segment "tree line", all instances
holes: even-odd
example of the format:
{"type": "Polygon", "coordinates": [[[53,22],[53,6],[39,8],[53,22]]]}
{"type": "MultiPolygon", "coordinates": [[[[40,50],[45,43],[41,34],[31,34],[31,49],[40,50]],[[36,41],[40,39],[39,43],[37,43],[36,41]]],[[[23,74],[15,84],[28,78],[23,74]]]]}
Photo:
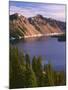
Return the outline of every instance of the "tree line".
{"type": "Polygon", "coordinates": [[[34,87],[38,87],[53,86],[58,86],[65,85],[66,83],[66,76],[64,71],[56,71],[53,69],[51,64],[50,63],[46,64],[45,63],[43,67],[42,64],[42,57],[40,56],[38,57],[34,56],[32,60],[32,64],[30,61],[30,57],[29,54],[20,53],[18,50],[18,48],[14,47],[11,48],[10,46],[10,61],[9,65],[10,69],[9,70],[9,88],[23,88],[34,87]]]}

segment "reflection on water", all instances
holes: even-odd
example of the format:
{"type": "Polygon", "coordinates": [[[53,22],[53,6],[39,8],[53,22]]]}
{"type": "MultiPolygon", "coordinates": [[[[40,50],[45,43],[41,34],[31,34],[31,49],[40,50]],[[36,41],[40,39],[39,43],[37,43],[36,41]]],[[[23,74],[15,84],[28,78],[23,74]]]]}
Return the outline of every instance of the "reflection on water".
{"type": "Polygon", "coordinates": [[[24,40],[18,41],[20,42],[13,44],[18,47],[19,51],[22,51],[20,52],[24,51],[24,53],[29,53],[30,55],[31,60],[33,57],[34,56],[39,57],[37,56],[42,56],[42,61],[43,63],[41,64],[48,63],[49,60],[52,64],[53,64],[54,68],[58,70],[65,69],[66,62],[65,53],[65,45],[66,47],[65,42],[58,42],[57,38],[50,38],[46,37],[42,37],[40,38],[32,38],[24,40]]]}

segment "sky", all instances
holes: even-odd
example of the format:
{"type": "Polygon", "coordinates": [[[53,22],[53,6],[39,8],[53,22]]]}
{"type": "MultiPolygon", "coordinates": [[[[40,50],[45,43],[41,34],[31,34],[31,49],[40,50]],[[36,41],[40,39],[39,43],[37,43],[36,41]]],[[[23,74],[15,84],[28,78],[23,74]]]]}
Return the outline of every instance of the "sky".
{"type": "Polygon", "coordinates": [[[28,17],[32,17],[37,15],[38,14],[45,16],[43,17],[51,18],[61,21],[66,21],[66,16],[65,18],[66,14],[66,5],[62,4],[56,4],[42,3],[37,3],[33,2],[35,3],[31,2],[25,2],[21,1],[23,2],[15,1],[10,1],[9,4],[9,11],[10,15],[15,13],[19,13],[19,15],[22,15],[28,17]]]}

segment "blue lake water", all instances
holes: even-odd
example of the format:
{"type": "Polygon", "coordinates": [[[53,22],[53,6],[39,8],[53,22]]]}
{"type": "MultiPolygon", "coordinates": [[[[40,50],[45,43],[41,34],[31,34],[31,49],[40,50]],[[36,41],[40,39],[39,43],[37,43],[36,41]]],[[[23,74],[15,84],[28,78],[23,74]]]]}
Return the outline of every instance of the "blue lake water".
{"type": "Polygon", "coordinates": [[[28,53],[29,54],[31,59],[34,57],[32,56],[38,56],[36,57],[41,56],[42,58],[42,64],[46,64],[45,63],[47,64],[49,60],[51,62],[54,68],[54,69],[59,70],[65,70],[66,64],[66,43],[64,42],[60,42],[56,39],[58,38],[49,38],[43,37],[41,38],[36,38],[28,39],[25,41],[22,40],[15,44],[15,46],[17,46],[19,50],[19,51],[23,52],[24,50],[24,53],[28,53]]]}

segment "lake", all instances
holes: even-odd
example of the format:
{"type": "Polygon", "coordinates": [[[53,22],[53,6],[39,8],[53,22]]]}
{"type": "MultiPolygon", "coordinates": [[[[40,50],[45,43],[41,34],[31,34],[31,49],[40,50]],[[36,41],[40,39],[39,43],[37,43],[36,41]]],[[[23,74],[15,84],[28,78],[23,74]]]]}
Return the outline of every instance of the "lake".
{"type": "Polygon", "coordinates": [[[41,37],[39,38],[35,38],[27,39],[23,41],[24,40],[21,40],[13,45],[17,47],[18,47],[19,51],[22,52],[24,51],[24,53],[28,53],[29,54],[31,59],[34,57],[32,56],[37,56],[35,57],[41,56],[42,58],[42,63],[43,65],[48,63],[48,61],[52,63],[54,69],[57,70],[65,70],[66,66],[66,42],[59,42],[57,38],[45,37],[41,37]]]}

